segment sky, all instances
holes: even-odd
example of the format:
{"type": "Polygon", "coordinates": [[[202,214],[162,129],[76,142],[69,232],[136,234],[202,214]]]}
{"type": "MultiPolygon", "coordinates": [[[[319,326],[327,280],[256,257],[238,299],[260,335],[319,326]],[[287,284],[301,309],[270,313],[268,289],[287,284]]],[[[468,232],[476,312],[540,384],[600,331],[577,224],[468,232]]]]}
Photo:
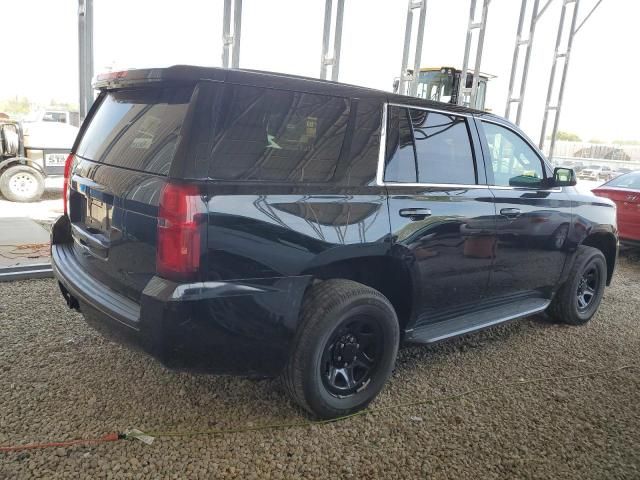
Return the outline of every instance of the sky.
{"type": "MultiPolygon", "coordinates": [[[[640,4],[638,0],[603,0],[602,4],[575,37],[565,91],[560,129],[577,133],[585,140],[640,140],[640,131],[633,116],[640,106],[633,78],[640,78],[640,64],[635,53],[640,4]],[[595,80],[609,78],[605,90],[595,80]]],[[[95,74],[109,69],[152,67],[182,64],[221,66],[223,0],[94,0],[94,22],[95,74]]],[[[0,99],[23,95],[43,104],[52,100],[77,103],[78,79],[77,0],[0,0],[3,39],[12,38],[10,48],[4,44],[0,69],[0,99]]],[[[320,68],[324,0],[243,0],[243,7],[240,67],[319,77],[320,68]]],[[[400,72],[407,6],[407,0],[346,0],[339,81],[388,90],[400,72]]],[[[520,0],[491,0],[481,70],[498,76],[489,83],[486,106],[497,114],[504,115],[520,4],[520,0]]],[[[421,66],[462,66],[470,0],[428,0],[421,66]]],[[[521,126],[537,143],[539,137],[562,0],[554,0],[537,25],[521,126]]],[[[581,0],[579,22],[597,1],[581,0]]]]}

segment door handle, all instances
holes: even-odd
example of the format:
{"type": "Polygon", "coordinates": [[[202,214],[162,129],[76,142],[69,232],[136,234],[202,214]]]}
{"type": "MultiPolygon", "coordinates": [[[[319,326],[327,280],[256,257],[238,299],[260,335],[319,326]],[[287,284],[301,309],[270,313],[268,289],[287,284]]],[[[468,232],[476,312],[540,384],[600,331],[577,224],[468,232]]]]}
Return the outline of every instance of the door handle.
{"type": "Polygon", "coordinates": [[[504,208],[500,210],[500,214],[507,217],[512,218],[514,218],[520,216],[521,212],[521,210],[517,208],[504,208]]]}
{"type": "Polygon", "coordinates": [[[409,217],[412,221],[421,220],[432,215],[431,209],[426,208],[405,208],[399,210],[399,215],[403,217],[409,217]]]}

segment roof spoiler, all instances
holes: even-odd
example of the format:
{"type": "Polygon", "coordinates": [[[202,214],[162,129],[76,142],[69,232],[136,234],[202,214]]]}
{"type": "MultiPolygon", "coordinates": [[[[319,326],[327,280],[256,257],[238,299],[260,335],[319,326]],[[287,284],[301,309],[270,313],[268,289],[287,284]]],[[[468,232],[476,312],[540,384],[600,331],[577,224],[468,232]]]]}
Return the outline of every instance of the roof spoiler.
{"type": "Polygon", "coordinates": [[[112,89],[121,88],[137,84],[141,84],[161,82],[177,82],[194,83],[202,79],[223,81],[225,79],[226,73],[226,69],[188,66],[184,65],[178,65],[165,68],[141,69],[134,69],[103,73],[96,76],[92,83],[93,88],[98,89],[112,89]]]}

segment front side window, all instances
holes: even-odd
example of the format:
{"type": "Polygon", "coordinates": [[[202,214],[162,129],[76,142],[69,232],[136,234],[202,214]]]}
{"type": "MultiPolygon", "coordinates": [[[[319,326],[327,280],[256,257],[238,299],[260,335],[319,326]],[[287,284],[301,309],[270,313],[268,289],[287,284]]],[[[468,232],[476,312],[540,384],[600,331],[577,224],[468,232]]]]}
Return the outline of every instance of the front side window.
{"type": "Polygon", "coordinates": [[[392,106],[389,112],[389,138],[387,144],[387,160],[384,181],[393,182],[436,184],[476,184],[476,172],[472,147],[465,117],[417,109],[410,109],[392,106]]]}
{"type": "Polygon", "coordinates": [[[544,175],[542,163],[539,157],[531,147],[521,138],[509,129],[495,124],[482,121],[483,128],[489,149],[494,177],[494,184],[498,186],[527,187],[536,188],[542,186],[544,175]]]}

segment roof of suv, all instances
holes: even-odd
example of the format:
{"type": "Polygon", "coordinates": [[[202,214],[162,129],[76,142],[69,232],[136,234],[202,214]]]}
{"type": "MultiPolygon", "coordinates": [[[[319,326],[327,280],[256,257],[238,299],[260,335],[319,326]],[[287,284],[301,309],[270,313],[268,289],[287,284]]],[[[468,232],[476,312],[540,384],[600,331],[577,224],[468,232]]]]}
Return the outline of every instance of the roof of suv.
{"type": "Polygon", "coordinates": [[[487,115],[487,112],[442,102],[437,102],[349,84],[294,75],[254,70],[236,69],[230,69],[184,65],[177,65],[165,68],[143,69],[128,70],[103,74],[97,76],[94,82],[94,87],[100,89],[114,89],[149,82],[194,82],[202,80],[221,81],[246,85],[275,88],[289,88],[313,93],[384,100],[390,102],[419,106],[458,113],[487,115]]]}

